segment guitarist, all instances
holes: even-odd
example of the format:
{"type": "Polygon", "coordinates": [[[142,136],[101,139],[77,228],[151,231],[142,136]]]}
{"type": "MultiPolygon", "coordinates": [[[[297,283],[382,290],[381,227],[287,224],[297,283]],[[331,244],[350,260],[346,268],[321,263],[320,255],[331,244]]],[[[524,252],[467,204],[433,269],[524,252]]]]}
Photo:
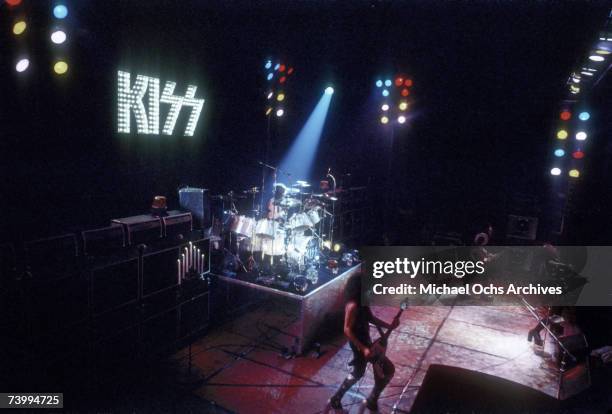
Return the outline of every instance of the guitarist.
{"type": "Polygon", "coordinates": [[[356,274],[348,280],[345,294],[346,298],[344,328],[344,332],[348,339],[354,357],[350,363],[351,371],[334,395],[330,399],[328,407],[335,410],[342,410],[341,400],[344,394],[357,382],[363,377],[368,362],[375,364],[374,374],[375,384],[370,395],[365,402],[367,408],[372,412],[376,412],[378,399],[384,388],[391,380],[395,371],[393,363],[385,356],[377,358],[375,362],[371,360],[375,357],[369,332],[369,323],[392,330],[399,325],[399,317],[394,318],[391,323],[387,323],[375,317],[368,306],[361,306],[361,274],[356,274]]]}

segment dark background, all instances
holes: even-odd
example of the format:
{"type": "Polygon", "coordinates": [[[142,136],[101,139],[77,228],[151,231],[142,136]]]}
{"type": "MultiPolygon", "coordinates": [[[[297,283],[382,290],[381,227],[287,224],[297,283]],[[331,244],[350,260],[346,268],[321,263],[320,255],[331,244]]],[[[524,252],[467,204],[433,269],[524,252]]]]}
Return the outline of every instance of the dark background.
{"type": "MultiPolygon", "coordinates": [[[[263,155],[266,134],[264,62],[269,58],[280,58],[297,69],[287,88],[288,104],[285,118],[272,120],[273,164],[283,156],[328,84],[335,88],[312,179],[321,177],[330,166],[338,173],[352,173],[353,185],[368,184],[379,213],[398,218],[397,242],[404,242],[424,226],[465,232],[487,220],[502,223],[517,193],[545,200],[550,191],[549,158],[559,103],[565,97],[564,84],[571,70],[582,60],[606,19],[611,3],[602,1],[482,1],[460,2],[426,1],[259,1],[66,1],[70,13],[65,25],[69,40],[65,47],[54,47],[47,38],[53,21],[51,1],[27,1],[15,10],[0,5],[1,96],[0,151],[2,159],[1,238],[31,238],[108,223],[109,219],[148,211],[153,195],[168,195],[171,207],[176,207],[176,188],[182,184],[210,188],[213,194],[259,185],[261,171],[256,163],[263,155]],[[177,93],[192,83],[206,102],[194,137],[180,137],[188,111],[183,111],[173,137],[116,134],[116,73],[119,69],[177,82],[177,93]],[[397,134],[392,176],[395,207],[385,211],[382,202],[390,138],[379,123],[373,81],[402,71],[414,78],[414,120],[397,134]],[[64,50],[71,68],[65,77],[52,75],[52,61],[58,50],[64,50]],[[23,40],[11,34],[12,22],[21,12],[27,15],[29,27],[23,40]],[[28,51],[31,63],[27,72],[18,75],[13,68],[22,50],[28,51]]],[[[610,129],[610,80],[603,80],[592,97],[593,128],[584,177],[573,198],[574,213],[567,236],[586,243],[609,240],[610,179],[608,137],[610,129]]],[[[546,203],[540,202],[539,215],[546,215],[546,203]]]]}

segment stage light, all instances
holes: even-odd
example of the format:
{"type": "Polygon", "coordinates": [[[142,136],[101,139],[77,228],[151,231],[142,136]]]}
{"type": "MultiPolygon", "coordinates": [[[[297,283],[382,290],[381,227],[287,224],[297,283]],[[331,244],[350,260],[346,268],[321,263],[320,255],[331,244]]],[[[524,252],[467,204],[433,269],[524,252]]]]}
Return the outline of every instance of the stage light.
{"type": "Polygon", "coordinates": [[[570,119],[571,117],[571,112],[566,110],[565,110],[560,113],[560,119],[566,121],[570,119]]]}
{"type": "Polygon", "coordinates": [[[330,95],[332,95],[334,92],[334,88],[330,86],[325,89],[325,94],[330,95]]]}
{"type": "Polygon", "coordinates": [[[563,140],[567,138],[568,136],[568,134],[566,130],[559,130],[556,135],[558,139],[563,140]]]}
{"type": "Polygon", "coordinates": [[[579,150],[576,151],[572,153],[572,157],[576,159],[580,159],[584,158],[585,154],[583,151],[579,150]]]}
{"type": "Polygon", "coordinates": [[[593,76],[593,72],[583,71],[581,71],[581,74],[592,77],[593,76]]]}
{"type": "Polygon", "coordinates": [[[580,88],[574,85],[570,85],[570,92],[573,94],[578,94],[580,92],[580,88]]]}
{"type": "Polygon", "coordinates": [[[562,149],[557,149],[554,151],[554,155],[557,157],[563,157],[565,155],[565,151],[562,149]]]}
{"type": "Polygon", "coordinates": [[[26,22],[22,20],[17,22],[16,22],[13,27],[13,33],[16,35],[20,35],[26,30],[27,26],[26,22]]]}
{"type": "Polygon", "coordinates": [[[600,49],[596,51],[597,54],[602,55],[609,55],[611,52],[607,50],[603,49],[600,49]]]}
{"type": "Polygon", "coordinates": [[[265,113],[266,116],[269,116],[271,114],[272,110],[272,108],[270,107],[268,107],[265,113]]]}
{"type": "Polygon", "coordinates": [[[54,31],[51,35],[51,41],[56,44],[61,44],[65,42],[67,37],[65,32],[61,30],[56,30],[58,31],[54,31]]]}
{"type": "Polygon", "coordinates": [[[29,66],[29,59],[25,58],[22,59],[17,62],[17,63],[15,68],[17,72],[24,72],[29,66]]]}
{"type": "Polygon", "coordinates": [[[272,65],[272,62],[269,60],[268,60],[265,65],[264,68],[266,69],[270,69],[272,65]]]}
{"type": "Polygon", "coordinates": [[[403,79],[400,77],[399,77],[395,79],[395,85],[398,87],[402,86],[403,82],[403,79]]]}
{"type": "Polygon", "coordinates": [[[383,124],[387,124],[389,122],[389,118],[387,116],[383,116],[380,118],[380,122],[383,124]]]}
{"type": "Polygon", "coordinates": [[[384,81],[386,82],[384,83],[386,87],[390,87],[392,84],[391,80],[388,79],[384,81]]]}
{"type": "Polygon", "coordinates": [[[403,124],[406,122],[406,117],[402,115],[401,114],[398,118],[398,123],[403,124]]]}
{"type": "Polygon", "coordinates": [[[282,101],[283,101],[285,97],[284,92],[283,94],[282,92],[277,95],[277,101],[281,102],[282,101]]]}
{"type": "Polygon", "coordinates": [[[404,82],[404,86],[409,87],[413,85],[413,83],[412,79],[405,79],[404,82]]]}
{"type": "Polygon", "coordinates": [[[592,55],[588,58],[592,61],[597,62],[601,62],[605,60],[605,58],[599,55],[592,55]]]}
{"type": "Polygon", "coordinates": [[[284,114],[284,110],[282,109],[278,109],[276,112],[276,116],[278,117],[282,117],[284,114]]]}
{"type": "Polygon", "coordinates": [[[579,170],[575,169],[573,169],[568,172],[568,175],[573,178],[577,178],[581,175],[580,174],[579,170]]]}
{"type": "Polygon", "coordinates": [[[283,64],[282,63],[279,67],[279,72],[284,72],[286,70],[286,66],[283,64]]]}
{"type": "Polygon", "coordinates": [[[53,10],[53,15],[58,19],[64,19],[68,14],[68,10],[66,6],[60,4],[60,5],[55,6],[53,10]]]}
{"type": "Polygon", "coordinates": [[[274,70],[276,71],[280,68],[280,64],[278,63],[274,66],[274,70]]]}
{"type": "Polygon", "coordinates": [[[332,244],[331,246],[331,241],[329,240],[325,240],[323,243],[323,247],[329,250],[331,250],[332,244]]]}
{"type": "Polygon", "coordinates": [[[287,70],[287,75],[291,75],[294,71],[294,69],[295,68],[291,67],[287,70]]]}
{"type": "Polygon", "coordinates": [[[380,88],[381,87],[383,86],[383,81],[381,80],[377,80],[376,82],[376,86],[380,88]]]}
{"type": "Polygon", "coordinates": [[[551,175],[555,176],[559,176],[561,173],[561,169],[556,167],[550,170],[551,175]]]}
{"type": "Polygon", "coordinates": [[[583,131],[581,131],[576,134],[576,139],[580,141],[582,141],[586,140],[587,136],[587,134],[583,131]]]}
{"type": "Polygon", "coordinates": [[[586,121],[590,119],[590,113],[585,111],[579,114],[579,119],[583,121],[586,121]]]}
{"type": "Polygon", "coordinates": [[[408,89],[404,89],[401,91],[401,95],[404,97],[407,97],[409,94],[410,93],[408,89]]]}
{"type": "Polygon", "coordinates": [[[382,111],[388,111],[389,109],[389,105],[387,104],[383,104],[381,107],[382,111]]]}
{"type": "Polygon", "coordinates": [[[273,73],[269,73],[267,76],[267,80],[269,81],[273,79],[273,73]]]}
{"type": "Polygon", "coordinates": [[[386,97],[389,96],[389,91],[386,89],[385,88],[382,92],[382,96],[386,97]]]}
{"type": "Polygon", "coordinates": [[[68,64],[64,61],[59,61],[55,63],[53,68],[55,73],[59,75],[65,74],[68,70],[68,64]]]}
{"type": "Polygon", "coordinates": [[[21,3],[21,0],[5,0],[8,5],[12,7],[17,6],[21,3]]]}
{"type": "Polygon", "coordinates": [[[403,102],[400,102],[399,106],[398,106],[401,111],[403,111],[407,110],[408,106],[408,103],[405,101],[401,101],[403,102]]]}
{"type": "Polygon", "coordinates": [[[283,76],[279,79],[279,83],[285,83],[286,79],[286,78],[287,77],[283,76]]]}
{"type": "Polygon", "coordinates": [[[272,91],[270,91],[267,96],[267,98],[268,100],[272,98],[274,94],[272,91]]]}

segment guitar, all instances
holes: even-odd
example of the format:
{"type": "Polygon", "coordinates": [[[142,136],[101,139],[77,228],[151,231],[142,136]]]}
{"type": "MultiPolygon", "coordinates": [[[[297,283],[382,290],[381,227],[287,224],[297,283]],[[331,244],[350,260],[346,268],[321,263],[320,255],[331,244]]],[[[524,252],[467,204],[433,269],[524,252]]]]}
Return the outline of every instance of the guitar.
{"type": "MultiPolygon", "coordinates": [[[[380,336],[377,340],[375,340],[370,348],[371,350],[371,355],[369,360],[373,365],[374,369],[382,369],[378,363],[385,357],[388,343],[388,338],[393,330],[394,329],[388,329],[385,333],[380,326],[376,326],[380,336]]],[[[393,320],[399,319],[404,310],[408,307],[407,303],[405,301],[401,303],[400,308],[398,312],[395,316],[393,320]]]]}

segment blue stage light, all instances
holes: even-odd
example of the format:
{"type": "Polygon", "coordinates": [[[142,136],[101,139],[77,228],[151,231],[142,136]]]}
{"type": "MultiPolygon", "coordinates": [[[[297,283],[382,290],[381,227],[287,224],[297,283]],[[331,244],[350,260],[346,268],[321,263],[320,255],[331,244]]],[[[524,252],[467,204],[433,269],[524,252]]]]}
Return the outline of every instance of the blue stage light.
{"type": "Polygon", "coordinates": [[[583,121],[588,121],[586,120],[590,119],[590,113],[585,111],[579,114],[579,119],[583,121]]]}
{"type": "Polygon", "coordinates": [[[382,92],[382,95],[385,97],[389,96],[389,91],[386,89],[385,88],[382,92]]]}
{"type": "Polygon", "coordinates": [[[64,19],[68,14],[68,10],[66,6],[60,4],[54,7],[53,12],[54,16],[58,19],[64,19]]]}
{"type": "Polygon", "coordinates": [[[392,85],[392,81],[388,79],[386,80],[385,80],[384,84],[386,85],[384,86],[390,87],[392,85]]]}
{"type": "Polygon", "coordinates": [[[272,80],[273,76],[273,73],[269,73],[267,76],[267,80],[269,81],[272,80]]]}
{"type": "Polygon", "coordinates": [[[563,157],[565,155],[565,151],[562,149],[557,149],[554,151],[554,155],[557,157],[563,157]]]}
{"type": "Polygon", "coordinates": [[[376,82],[376,86],[380,88],[381,87],[383,86],[383,81],[381,80],[377,80],[376,82]]]}
{"type": "Polygon", "coordinates": [[[272,65],[272,62],[269,60],[268,60],[265,65],[265,69],[270,69],[272,65]]]}
{"type": "Polygon", "coordinates": [[[330,95],[332,95],[334,92],[334,88],[330,86],[325,89],[325,94],[330,95]]]}
{"type": "Polygon", "coordinates": [[[310,180],[310,175],[323,130],[333,94],[329,94],[326,89],[316,106],[294,141],[289,151],[281,162],[280,169],[291,174],[291,177],[280,177],[278,178],[292,181],[301,180],[310,180]]]}
{"type": "Polygon", "coordinates": [[[277,71],[280,67],[280,63],[278,63],[274,66],[274,70],[277,71]]]}

